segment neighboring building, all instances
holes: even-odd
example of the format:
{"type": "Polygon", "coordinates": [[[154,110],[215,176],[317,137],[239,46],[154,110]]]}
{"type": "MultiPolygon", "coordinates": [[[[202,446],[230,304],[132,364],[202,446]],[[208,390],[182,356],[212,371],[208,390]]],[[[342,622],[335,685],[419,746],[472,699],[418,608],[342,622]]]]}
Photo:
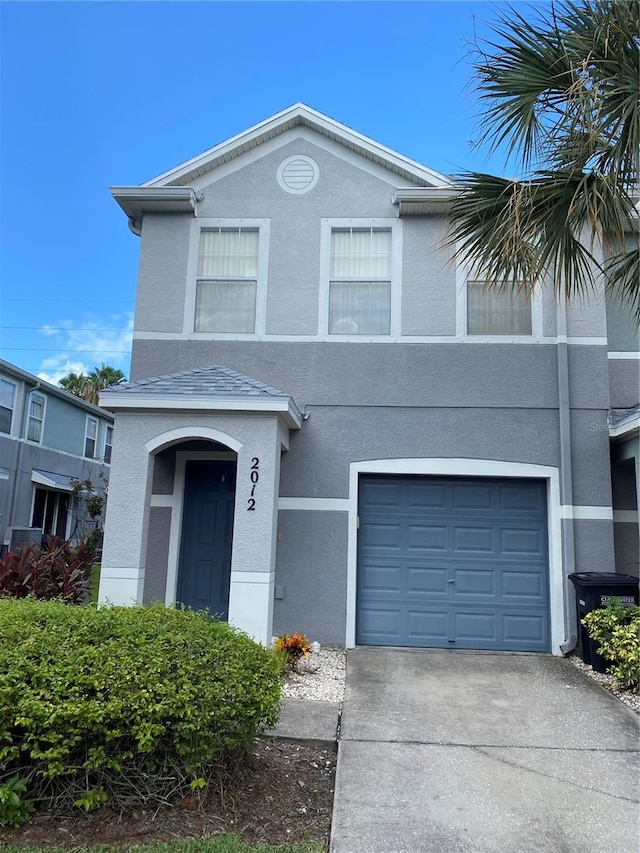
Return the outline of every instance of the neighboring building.
{"type": "Polygon", "coordinates": [[[324,643],[547,651],[560,655],[575,643],[576,623],[570,572],[612,570],[616,567],[637,574],[638,470],[639,338],[628,317],[598,292],[590,302],[561,303],[543,285],[532,301],[489,291],[445,249],[447,205],[456,192],[453,182],[303,105],[296,105],[145,184],[111,190],[141,240],[131,382],[100,395],[117,422],[100,594],[103,601],[181,603],[218,613],[264,642],[282,632],[301,631],[324,643]],[[617,503],[613,503],[609,430],[613,438],[617,503]]]}
{"type": "Polygon", "coordinates": [[[86,516],[81,493],[72,494],[72,480],[90,480],[99,492],[108,478],[113,438],[113,418],[111,414],[0,359],[0,533],[3,550],[30,542],[40,542],[44,534],[75,540],[88,532],[90,521],[86,516]]]}

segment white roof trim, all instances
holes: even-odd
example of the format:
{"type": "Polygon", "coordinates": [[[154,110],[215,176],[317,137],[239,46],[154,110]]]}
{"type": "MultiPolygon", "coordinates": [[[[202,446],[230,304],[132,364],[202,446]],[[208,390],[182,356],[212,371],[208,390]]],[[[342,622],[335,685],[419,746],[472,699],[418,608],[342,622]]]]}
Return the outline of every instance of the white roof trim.
{"type": "Polygon", "coordinates": [[[62,491],[72,492],[72,488],[71,485],[53,479],[46,476],[44,472],[34,469],[31,474],[31,481],[39,485],[42,485],[55,490],[62,491]]]}
{"type": "Polygon", "coordinates": [[[171,211],[195,212],[197,197],[193,189],[189,187],[162,187],[152,188],[116,186],[110,188],[110,192],[125,213],[130,217],[138,218],[148,209],[156,212],[171,211]]]}
{"type": "Polygon", "coordinates": [[[452,185],[452,179],[426,167],[359,133],[329,117],[301,103],[297,103],[221,143],[178,166],[142,184],[141,187],[159,187],[174,183],[185,185],[219,165],[296,126],[305,125],[401,175],[428,186],[444,187],[452,185]]]}
{"type": "Polygon", "coordinates": [[[614,425],[609,425],[609,437],[613,438],[630,437],[634,434],[640,431],[640,413],[633,418],[614,425]]]}
{"type": "Polygon", "coordinates": [[[215,399],[210,397],[178,396],[172,397],[138,393],[128,396],[122,393],[100,393],[100,405],[111,411],[136,410],[164,410],[199,411],[253,412],[265,414],[284,414],[288,428],[300,429],[302,421],[298,412],[286,398],[252,399],[228,397],[215,399]]]}

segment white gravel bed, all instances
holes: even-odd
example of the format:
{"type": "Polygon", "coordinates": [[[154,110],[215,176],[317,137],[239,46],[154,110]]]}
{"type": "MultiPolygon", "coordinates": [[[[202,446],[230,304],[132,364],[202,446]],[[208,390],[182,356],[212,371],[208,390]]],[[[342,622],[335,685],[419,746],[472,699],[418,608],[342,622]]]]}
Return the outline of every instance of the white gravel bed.
{"type": "MultiPolygon", "coordinates": [[[[310,657],[299,662],[297,670],[287,673],[283,685],[283,697],[290,698],[331,701],[342,703],[344,695],[346,670],[346,653],[345,649],[321,648],[319,652],[314,652],[310,657]]],[[[640,694],[621,690],[617,687],[614,677],[606,673],[595,672],[591,666],[585,663],[576,655],[572,655],[567,658],[571,663],[614,695],[637,713],[640,713],[640,694]]]]}
{"type": "Polygon", "coordinates": [[[344,694],[346,670],[346,653],[345,649],[321,648],[318,652],[313,652],[309,658],[303,659],[298,663],[296,670],[287,674],[283,686],[283,697],[288,698],[320,700],[342,703],[344,694]]]}
{"type": "Polygon", "coordinates": [[[607,673],[601,673],[594,671],[591,665],[587,664],[576,655],[570,655],[567,659],[575,666],[614,695],[637,713],[640,713],[640,694],[622,690],[617,687],[615,678],[611,675],[607,673]]]}

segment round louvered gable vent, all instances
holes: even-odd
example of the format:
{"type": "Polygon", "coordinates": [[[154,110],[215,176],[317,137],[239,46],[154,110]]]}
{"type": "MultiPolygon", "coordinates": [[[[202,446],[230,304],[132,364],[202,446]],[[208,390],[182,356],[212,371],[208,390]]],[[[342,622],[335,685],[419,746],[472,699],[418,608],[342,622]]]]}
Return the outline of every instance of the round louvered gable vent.
{"type": "Polygon", "coordinates": [[[284,191],[293,194],[303,194],[311,190],[317,182],[319,177],[319,169],[317,164],[312,158],[302,155],[295,155],[284,160],[278,168],[277,179],[280,186],[284,191]]]}

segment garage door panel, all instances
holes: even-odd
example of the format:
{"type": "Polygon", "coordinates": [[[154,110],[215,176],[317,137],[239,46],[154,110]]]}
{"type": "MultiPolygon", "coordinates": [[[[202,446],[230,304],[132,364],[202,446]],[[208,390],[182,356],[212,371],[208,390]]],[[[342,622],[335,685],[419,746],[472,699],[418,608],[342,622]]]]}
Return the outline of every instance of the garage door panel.
{"type": "Polygon", "coordinates": [[[549,649],[549,620],[545,489],[542,482],[436,477],[364,475],[361,481],[360,522],[358,553],[356,641],[364,644],[543,651],[549,649]]]}
{"type": "Polygon", "coordinates": [[[449,586],[447,582],[449,572],[446,568],[426,567],[423,566],[417,567],[408,566],[406,574],[408,579],[407,588],[408,595],[430,593],[448,597],[449,593],[449,586]]]}
{"type": "Polygon", "coordinates": [[[358,593],[365,596],[371,593],[381,592],[390,593],[396,595],[402,595],[406,590],[406,572],[404,564],[385,561],[368,561],[363,564],[363,570],[360,574],[358,585],[358,593]]]}
{"type": "Polygon", "coordinates": [[[371,483],[370,488],[367,489],[366,495],[363,495],[364,501],[360,506],[370,507],[375,510],[388,509],[392,511],[398,507],[403,486],[401,483],[387,482],[379,482],[371,483]]]}
{"type": "Polygon", "coordinates": [[[452,549],[454,553],[465,552],[466,554],[475,553],[495,554],[496,550],[496,540],[494,528],[476,526],[472,527],[468,526],[456,526],[453,530],[453,536],[452,549]]]}
{"type": "Polygon", "coordinates": [[[372,604],[363,608],[359,616],[360,625],[359,629],[364,638],[362,642],[366,644],[379,645],[401,645],[406,635],[405,624],[405,614],[403,608],[395,608],[383,605],[377,606],[372,604]]]}
{"type": "Polygon", "coordinates": [[[499,589],[497,589],[496,572],[490,569],[468,568],[457,569],[455,573],[454,583],[449,585],[454,599],[470,595],[479,596],[485,598],[489,596],[494,597],[499,593],[499,589]]]}
{"type": "Polygon", "coordinates": [[[384,548],[401,548],[403,532],[403,526],[399,523],[389,523],[381,522],[362,525],[360,533],[363,547],[384,548]]]}
{"type": "Polygon", "coordinates": [[[449,614],[447,610],[432,608],[418,610],[408,609],[406,614],[407,636],[411,644],[425,647],[445,644],[447,642],[449,614]]]}
{"type": "Polygon", "coordinates": [[[483,611],[472,611],[455,612],[454,619],[454,637],[456,638],[455,647],[480,648],[496,642],[497,632],[497,617],[494,613],[483,611]]]}
{"type": "Polygon", "coordinates": [[[528,529],[519,527],[501,529],[499,539],[500,540],[499,549],[501,554],[510,555],[531,555],[534,557],[544,559],[546,552],[546,544],[543,538],[543,531],[538,528],[528,529]]]}
{"type": "Polygon", "coordinates": [[[544,518],[546,513],[544,490],[538,489],[532,489],[529,484],[523,485],[507,485],[499,486],[498,495],[498,509],[501,511],[516,511],[525,515],[533,515],[544,518]]]}
{"type": "Polygon", "coordinates": [[[407,504],[408,511],[424,508],[445,510],[447,506],[447,491],[443,484],[435,482],[427,484],[417,484],[413,481],[409,481],[406,486],[407,504]]]}
{"type": "Polygon", "coordinates": [[[487,484],[479,482],[475,483],[463,482],[456,484],[452,484],[451,492],[452,496],[451,504],[453,509],[458,510],[483,510],[492,508],[492,494],[491,487],[487,484]]]}
{"type": "Polygon", "coordinates": [[[507,599],[511,598],[515,598],[524,602],[525,598],[527,604],[536,603],[544,604],[546,601],[546,587],[543,576],[540,572],[536,572],[517,570],[511,570],[507,569],[502,571],[501,575],[502,587],[501,593],[503,598],[507,599]]]}
{"type": "Polygon", "coordinates": [[[431,552],[441,552],[446,553],[447,549],[447,527],[443,525],[424,525],[409,524],[407,530],[407,548],[410,552],[414,551],[431,552]]]}
{"type": "Polygon", "coordinates": [[[546,645],[541,639],[544,635],[546,621],[546,614],[542,613],[522,614],[515,613],[503,615],[503,635],[504,641],[518,646],[518,650],[534,650],[546,651],[546,645]]]}

